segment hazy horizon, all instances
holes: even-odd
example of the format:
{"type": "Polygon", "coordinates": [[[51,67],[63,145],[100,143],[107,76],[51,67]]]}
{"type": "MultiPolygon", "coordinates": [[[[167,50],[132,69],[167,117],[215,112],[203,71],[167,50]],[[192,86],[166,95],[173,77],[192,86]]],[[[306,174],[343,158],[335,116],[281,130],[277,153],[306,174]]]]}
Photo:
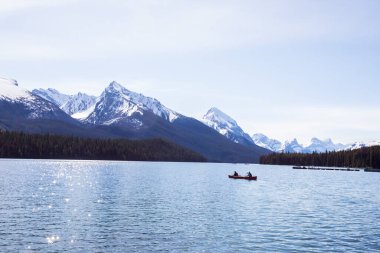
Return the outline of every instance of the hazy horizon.
{"type": "Polygon", "coordinates": [[[262,133],[282,141],[296,138],[302,143],[308,143],[312,137],[331,138],[336,142],[346,142],[380,140],[380,102],[378,98],[380,75],[380,1],[374,1],[270,1],[116,1],[60,0],[56,1],[38,0],[0,0],[0,29],[2,36],[0,58],[0,76],[16,79],[22,88],[55,88],[61,92],[70,94],[82,92],[98,96],[109,83],[114,80],[131,90],[158,99],[166,106],[185,115],[199,119],[212,107],[216,107],[232,117],[249,134],[262,133]]]}

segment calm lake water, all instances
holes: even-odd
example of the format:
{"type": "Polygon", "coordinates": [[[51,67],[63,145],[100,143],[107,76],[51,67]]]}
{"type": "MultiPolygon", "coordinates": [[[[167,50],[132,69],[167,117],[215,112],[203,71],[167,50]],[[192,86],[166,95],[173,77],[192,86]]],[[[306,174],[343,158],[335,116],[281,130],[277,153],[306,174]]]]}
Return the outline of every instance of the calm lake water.
{"type": "Polygon", "coordinates": [[[23,160],[0,160],[0,252],[56,252],[60,251],[109,252],[244,252],[252,251],[269,252],[380,252],[380,173],[294,170],[285,166],[177,163],[23,160]],[[258,182],[228,179],[227,175],[235,170],[244,174],[249,170],[258,177],[258,182]]]}

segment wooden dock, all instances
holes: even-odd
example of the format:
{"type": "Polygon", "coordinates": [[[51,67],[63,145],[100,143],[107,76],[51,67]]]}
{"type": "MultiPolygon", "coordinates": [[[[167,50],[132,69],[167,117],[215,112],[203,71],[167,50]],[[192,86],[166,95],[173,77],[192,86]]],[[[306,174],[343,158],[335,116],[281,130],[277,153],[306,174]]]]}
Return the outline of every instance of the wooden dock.
{"type": "Polygon", "coordinates": [[[380,169],[366,168],[363,170],[366,172],[380,172],[380,169]]]}
{"type": "Polygon", "coordinates": [[[293,166],[293,169],[297,169],[314,170],[322,170],[339,171],[360,171],[360,169],[344,168],[338,168],[322,167],[305,166],[293,166]]]}

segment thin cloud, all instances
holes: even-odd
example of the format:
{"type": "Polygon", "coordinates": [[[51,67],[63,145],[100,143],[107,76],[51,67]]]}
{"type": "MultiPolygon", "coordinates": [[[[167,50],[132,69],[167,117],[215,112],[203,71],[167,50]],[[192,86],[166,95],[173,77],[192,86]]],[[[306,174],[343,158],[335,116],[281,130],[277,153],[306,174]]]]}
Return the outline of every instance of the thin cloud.
{"type": "MultiPolygon", "coordinates": [[[[34,0],[0,0],[0,10],[13,10],[30,7],[49,7],[49,11],[39,11],[39,8],[34,8],[33,12],[14,17],[8,16],[10,26],[0,28],[4,36],[0,43],[1,48],[7,48],[8,53],[0,53],[1,58],[19,58],[27,51],[33,52],[40,51],[42,59],[48,56],[36,48],[53,48],[53,52],[48,54],[51,58],[64,59],[86,58],[158,53],[176,53],[231,49],[243,47],[253,47],[271,44],[281,45],[288,43],[297,43],[307,41],[311,43],[320,43],[326,41],[334,41],[344,43],[351,43],[357,40],[373,38],[379,34],[380,22],[373,22],[373,12],[364,12],[360,6],[345,2],[347,11],[340,10],[340,1],[282,1],[191,1],[80,1],[64,0],[56,1],[34,0]],[[20,23],[19,18],[26,20],[20,26],[24,28],[18,32],[17,27],[12,27],[12,22],[20,23]],[[67,3],[73,3],[66,6],[60,6],[67,3]],[[24,41],[24,37],[32,38],[24,41]]],[[[38,54],[33,53],[25,56],[38,58],[38,54]]],[[[379,5],[370,2],[375,9],[379,5]]]]}
{"type": "Polygon", "coordinates": [[[248,133],[263,132],[271,136],[283,139],[298,137],[305,140],[313,137],[363,140],[371,136],[380,136],[378,92],[378,73],[375,67],[379,65],[380,23],[380,1],[367,0],[359,1],[333,0],[329,1],[279,0],[194,1],[174,0],[159,1],[151,0],[132,1],[128,0],[0,0],[0,66],[5,75],[19,80],[21,85],[36,89],[40,84],[67,92],[88,91],[93,94],[99,93],[110,80],[116,80],[128,85],[132,81],[131,88],[157,98],[170,107],[189,116],[201,116],[210,106],[217,106],[235,118],[248,133]]]}
{"type": "Polygon", "coordinates": [[[38,7],[55,6],[72,2],[75,0],[0,0],[0,12],[3,12],[12,11],[30,8],[34,7],[38,7]]]}
{"type": "Polygon", "coordinates": [[[241,120],[242,124],[252,133],[260,132],[277,138],[283,141],[288,139],[297,138],[305,143],[313,137],[326,138],[331,138],[345,143],[360,140],[368,141],[380,138],[380,107],[359,106],[351,106],[341,107],[337,106],[321,107],[304,106],[300,107],[282,106],[284,107],[277,107],[266,111],[272,111],[273,113],[264,118],[262,117],[257,120],[241,120]]]}

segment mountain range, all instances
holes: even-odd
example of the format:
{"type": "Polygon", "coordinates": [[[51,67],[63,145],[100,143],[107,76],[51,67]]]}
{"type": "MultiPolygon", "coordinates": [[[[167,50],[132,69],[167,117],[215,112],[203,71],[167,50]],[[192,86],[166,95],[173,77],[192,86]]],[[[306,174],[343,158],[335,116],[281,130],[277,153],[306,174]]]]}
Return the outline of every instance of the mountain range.
{"type": "Polygon", "coordinates": [[[30,132],[37,132],[41,129],[43,129],[47,132],[54,129],[55,132],[61,134],[69,132],[65,131],[65,126],[68,125],[72,126],[71,132],[77,133],[79,123],[63,111],[55,104],[31,92],[19,87],[17,81],[9,79],[0,78],[0,129],[7,130],[30,132]],[[58,120],[61,124],[56,124],[58,120]]]}
{"type": "Polygon", "coordinates": [[[310,145],[304,146],[295,139],[283,143],[277,140],[258,133],[251,136],[241,128],[233,118],[215,107],[208,110],[201,120],[186,116],[166,107],[158,100],[129,90],[115,81],[111,82],[98,98],[81,92],[74,95],[68,95],[51,88],[47,89],[35,89],[31,92],[18,86],[17,81],[10,79],[0,78],[0,129],[36,133],[49,133],[96,138],[124,138],[135,139],[162,138],[183,146],[203,155],[210,161],[221,162],[258,162],[260,156],[272,152],[307,153],[351,149],[375,145],[380,145],[380,142],[363,143],[359,142],[345,145],[341,144],[335,144],[331,139],[323,140],[313,138],[310,145]]]}
{"type": "Polygon", "coordinates": [[[245,145],[251,145],[255,143],[248,134],[242,130],[242,129],[235,120],[217,108],[214,107],[207,111],[207,113],[202,117],[202,122],[208,126],[214,129],[229,139],[237,143],[245,145]]]}
{"type": "Polygon", "coordinates": [[[35,95],[37,95],[57,105],[61,109],[65,112],[70,115],[75,115],[73,114],[79,113],[86,110],[90,107],[94,105],[96,101],[96,97],[85,94],[80,92],[74,95],[69,95],[63,94],[56,90],[51,88],[46,89],[35,89],[31,92],[35,95]]]}
{"type": "Polygon", "coordinates": [[[186,116],[166,107],[157,100],[131,91],[114,81],[109,84],[98,98],[82,93],[74,95],[65,95],[54,89],[36,89],[31,92],[21,88],[15,80],[0,78],[0,129],[12,131],[20,131],[34,133],[49,133],[96,138],[120,138],[137,139],[160,138],[168,140],[199,153],[206,157],[208,161],[221,162],[236,162],[251,163],[258,162],[261,155],[267,154],[271,151],[256,145],[252,142],[243,145],[229,139],[200,121],[186,116]]]}
{"type": "Polygon", "coordinates": [[[263,134],[254,134],[252,137],[256,145],[263,147],[270,150],[274,152],[302,153],[311,153],[315,152],[320,153],[328,151],[335,151],[352,150],[361,148],[366,147],[376,146],[380,145],[380,141],[362,142],[356,142],[347,144],[335,143],[329,138],[324,140],[319,139],[315,137],[311,139],[310,144],[308,145],[303,145],[298,142],[296,138],[291,141],[286,141],[283,143],[278,140],[270,138],[263,134]]]}
{"type": "Polygon", "coordinates": [[[333,151],[350,150],[365,147],[380,145],[380,141],[374,141],[366,143],[362,142],[358,142],[347,144],[335,143],[330,139],[322,140],[315,137],[311,139],[310,144],[305,146],[299,143],[297,139],[290,140],[283,143],[278,140],[270,138],[264,134],[258,133],[254,134],[251,136],[241,128],[235,120],[217,108],[212,108],[203,116],[202,120],[205,124],[214,129],[229,139],[237,143],[245,145],[252,143],[264,148],[273,152],[300,153],[311,153],[315,152],[320,153],[328,151],[333,151]]]}

